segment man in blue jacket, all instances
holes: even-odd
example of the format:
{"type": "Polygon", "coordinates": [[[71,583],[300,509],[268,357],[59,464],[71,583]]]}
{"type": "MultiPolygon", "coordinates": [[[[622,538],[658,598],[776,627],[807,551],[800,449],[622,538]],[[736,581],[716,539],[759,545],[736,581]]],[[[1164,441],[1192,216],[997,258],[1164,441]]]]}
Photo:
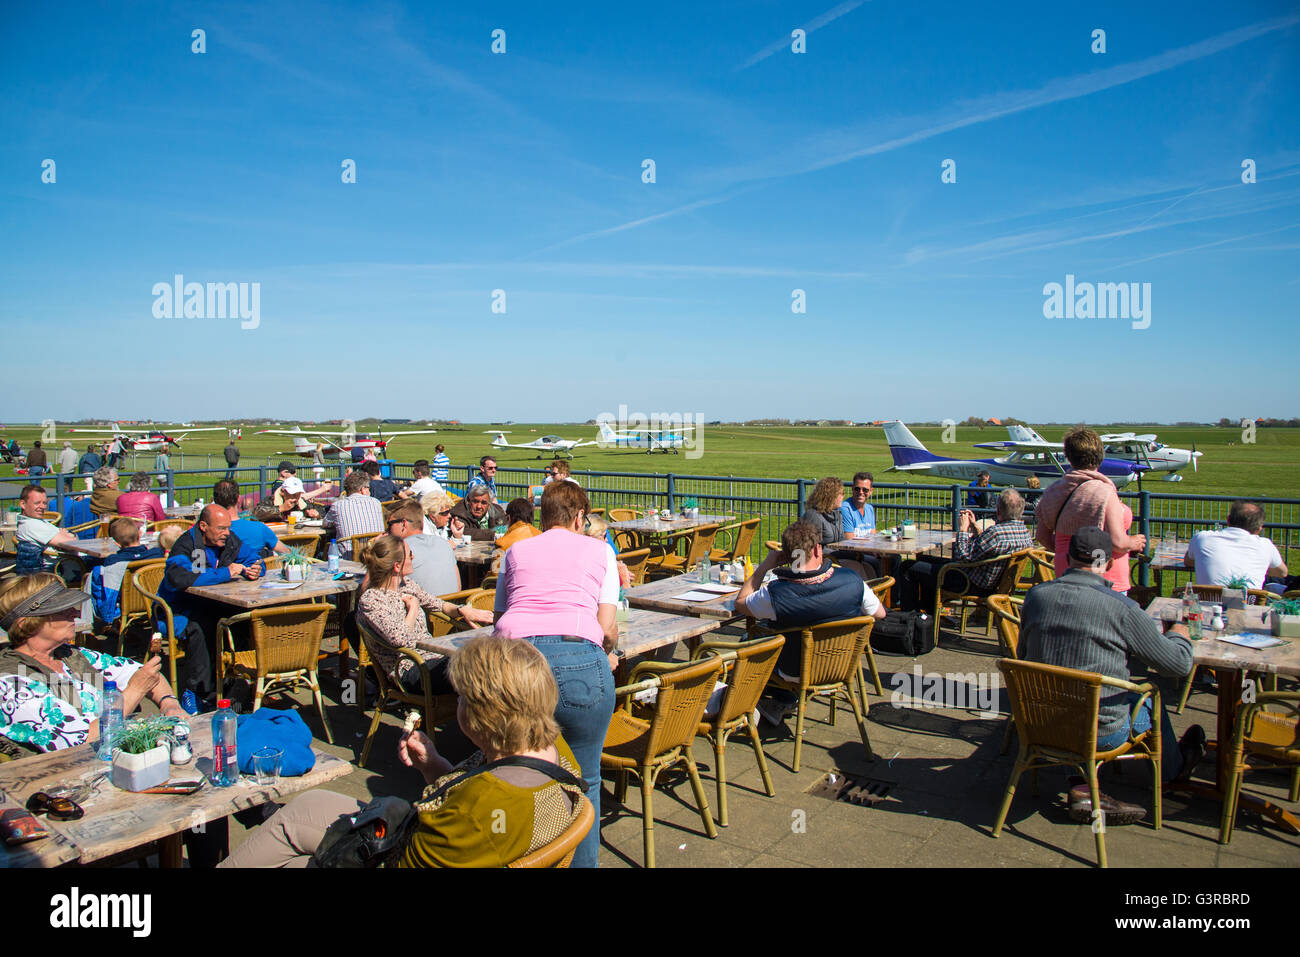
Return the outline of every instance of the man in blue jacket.
{"type": "Polygon", "coordinates": [[[241,577],[254,581],[266,571],[258,554],[231,533],[231,520],[227,509],[210,503],[203,510],[197,523],[178,538],[169,555],[159,595],[171,607],[178,644],[185,649],[184,670],[179,682],[184,689],[189,690],[207,707],[215,699],[212,665],[218,620],[233,613],[228,606],[187,594],[190,587],[220,584],[241,577]]]}

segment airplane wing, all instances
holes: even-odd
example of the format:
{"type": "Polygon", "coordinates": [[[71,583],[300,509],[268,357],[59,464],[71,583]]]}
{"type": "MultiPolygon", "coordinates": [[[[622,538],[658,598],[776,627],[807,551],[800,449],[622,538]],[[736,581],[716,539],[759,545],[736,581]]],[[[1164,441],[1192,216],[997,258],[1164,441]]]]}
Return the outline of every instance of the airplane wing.
{"type": "Polygon", "coordinates": [[[340,431],[336,432],[316,431],[314,430],[309,432],[301,429],[288,430],[280,429],[267,429],[265,430],[259,430],[257,434],[274,434],[303,437],[303,438],[320,437],[342,437],[348,435],[356,435],[356,432],[351,433],[347,433],[340,431]]]}
{"type": "Polygon", "coordinates": [[[127,431],[120,429],[97,429],[75,428],[70,430],[71,432],[78,433],[98,434],[121,435],[128,435],[127,431]]]}
{"type": "Polygon", "coordinates": [[[1125,433],[1117,433],[1101,435],[1099,440],[1104,444],[1115,443],[1115,444],[1156,438],[1154,436],[1144,437],[1140,437],[1131,432],[1125,433]]]}
{"type": "Polygon", "coordinates": [[[192,433],[217,431],[224,432],[229,430],[225,427],[206,427],[202,428],[186,428],[176,434],[175,438],[178,439],[192,433]]]}
{"type": "Polygon", "coordinates": [[[511,434],[510,430],[484,430],[483,434],[496,435],[500,435],[511,434]]]}
{"type": "Polygon", "coordinates": [[[1064,447],[1061,443],[1055,443],[1044,441],[1015,441],[1005,440],[1000,442],[978,443],[973,447],[979,448],[1002,449],[1060,450],[1064,447]]]}
{"type": "Polygon", "coordinates": [[[638,434],[645,433],[654,435],[671,434],[687,431],[694,430],[695,426],[691,425],[684,425],[679,427],[654,429],[646,428],[628,429],[624,431],[628,434],[638,434]]]}

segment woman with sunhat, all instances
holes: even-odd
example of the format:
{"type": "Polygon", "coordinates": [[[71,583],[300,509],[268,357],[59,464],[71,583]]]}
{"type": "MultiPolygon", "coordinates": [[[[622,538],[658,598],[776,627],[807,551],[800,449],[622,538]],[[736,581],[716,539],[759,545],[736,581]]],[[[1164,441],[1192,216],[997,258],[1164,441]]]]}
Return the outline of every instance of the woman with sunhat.
{"type": "Polygon", "coordinates": [[[48,752],[99,740],[98,718],[105,679],[115,681],[122,694],[124,715],[132,713],[147,696],[165,715],[186,718],[172,689],[160,673],[161,659],[155,656],[145,664],[72,645],[79,608],[91,596],[69,588],[54,574],[42,573],[14,579],[0,593],[0,628],[8,635],[8,644],[0,648],[0,736],[35,751],[48,752]]]}

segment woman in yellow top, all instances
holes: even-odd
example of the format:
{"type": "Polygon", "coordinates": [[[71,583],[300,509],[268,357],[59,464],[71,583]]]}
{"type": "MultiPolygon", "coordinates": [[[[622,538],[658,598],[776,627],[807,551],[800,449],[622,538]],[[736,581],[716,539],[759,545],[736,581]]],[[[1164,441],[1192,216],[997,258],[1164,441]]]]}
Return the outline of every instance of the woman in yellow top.
{"type": "MultiPolygon", "coordinates": [[[[405,764],[418,768],[426,780],[425,799],[414,806],[419,818],[406,845],[391,860],[399,867],[502,867],[558,838],[581,811],[582,789],[525,766],[501,767],[474,775],[435,797],[435,792],[465,772],[506,757],[529,757],[553,764],[576,777],[580,771],[553,718],[559,692],[546,659],[530,643],[485,635],[467,642],[452,658],[450,677],[459,694],[458,724],[480,750],[456,768],[438,753],[432,740],[418,730],[401,738],[398,755],[405,764]]],[[[260,826],[220,867],[305,867],[331,823],[358,810],[358,800],[322,789],[303,793],[260,826]]]]}
{"type": "Polygon", "coordinates": [[[507,532],[495,543],[503,551],[519,540],[543,534],[533,523],[535,508],[530,500],[523,498],[515,498],[509,502],[506,508],[506,512],[508,527],[507,532]]]}

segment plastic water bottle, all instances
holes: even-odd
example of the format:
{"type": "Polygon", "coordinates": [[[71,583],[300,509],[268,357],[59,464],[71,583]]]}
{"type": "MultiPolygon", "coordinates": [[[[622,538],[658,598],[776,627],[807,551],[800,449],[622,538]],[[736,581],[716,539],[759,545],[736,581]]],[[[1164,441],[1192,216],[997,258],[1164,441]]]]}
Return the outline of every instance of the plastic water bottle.
{"type": "Polygon", "coordinates": [[[330,575],[338,574],[339,566],[340,554],[337,542],[332,541],[328,550],[327,557],[327,569],[330,575]]]}
{"type": "Polygon", "coordinates": [[[116,687],[116,681],[105,680],[99,719],[100,738],[97,750],[98,757],[102,760],[111,761],[115,745],[123,724],[123,697],[116,687]]]}
{"type": "Polygon", "coordinates": [[[1186,585],[1182,601],[1183,616],[1188,628],[1190,640],[1198,640],[1202,638],[1202,608],[1190,582],[1186,585]]]}
{"type": "Polygon", "coordinates": [[[212,783],[219,787],[229,787],[239,780],[239,772],[236,743],[237,717],[231,709],[229,699],[220,699],[218,703],[218,709],[212,719],[213,757],[212,783]]]}
{"type": "Polygon", "coordinates": [[[711,582],[711,563],[709,555],[705,554],[701,560],[700,564],[701,582],[706,583],[711,582]]]}

